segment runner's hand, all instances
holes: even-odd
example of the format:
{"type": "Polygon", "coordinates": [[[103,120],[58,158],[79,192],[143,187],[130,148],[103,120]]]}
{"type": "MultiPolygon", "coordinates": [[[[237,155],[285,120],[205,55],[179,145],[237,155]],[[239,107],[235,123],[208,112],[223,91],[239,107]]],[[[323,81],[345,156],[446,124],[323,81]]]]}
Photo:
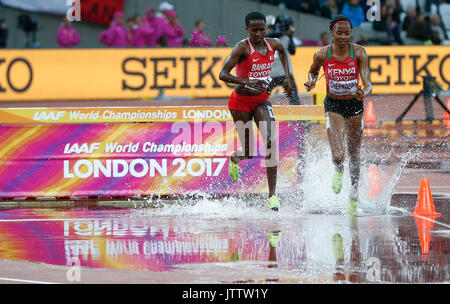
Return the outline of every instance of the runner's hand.
{"type": "Polygon", "coordinates": [[[316,83],[317,82],[309,80],[304,83],[307,93],[308,92],[314,88],[316,83]]]}
{"type": "Polygon", "coordinates": [[[358,86],[357,91],[356,89],[355,97],[359,100],[363,100],[365,96],[365,94],[361,87],[362,86],[358,86]]]}
{"type": "Polygon", "coordinates": [[[248,79],[248,80],[245,86],[250,89],[253,90],[263,93],[267,88],[269,83],[267,81],[259,79],[248,79]]]}

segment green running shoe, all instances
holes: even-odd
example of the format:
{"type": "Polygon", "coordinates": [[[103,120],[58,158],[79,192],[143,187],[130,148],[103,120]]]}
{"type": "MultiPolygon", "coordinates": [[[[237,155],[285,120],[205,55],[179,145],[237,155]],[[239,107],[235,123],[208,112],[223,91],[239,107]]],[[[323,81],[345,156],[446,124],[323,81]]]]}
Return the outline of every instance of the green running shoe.
{"type": "Polygon", "coordinates": [[[333,191],[337,194],[340,193],[342,187],[343,173],[344,172],[339,172],[336,170],[333,175],[332,186],[333,191]]]}
{"type": "Polygon", "coordinates": [[[336,234],[333,236],[333,240],[332,242],[333,246],[333,250],[334,256],[336,261],[343,261],[344,259],[343,243],[343,239],[341,235],[340,234],[336,234]]]}
{"type": "Polygon", "coordinates": [[[239,254],[237,253],[233,253],[231,256],[230,261],[233,261],[231,262],[235,261],[239,261],[239,254]]]}
{"type": "Polygon", "coordinates": [[[279,211],[280,205],[278,199],[276,195],[272,195],[274,196],[271,196],[267,204],[268,207],[275,211],[279,211]]]}
{"type": "Polygon", "coordinates": [[[349,215],[353,215],[356,214],[357,209],[358,205],[358,201],[355,199],[350,199],[350,200],[347,212],[348,212],[349,215]]]}
{"type": "Polygon", "coordinates": [[[230,178],[234,181],[237,181],[239,178],[239,174],[240,168],[238,164],[230,159],[229,164],[228,170],[230,178]]]}
{"type": "Polygon", "coordinates": [[[269,242],[272,247],[276,247],[279,239],[279,233],[277,232],[271,232],[267,234],[267,235],[269,242]]]}

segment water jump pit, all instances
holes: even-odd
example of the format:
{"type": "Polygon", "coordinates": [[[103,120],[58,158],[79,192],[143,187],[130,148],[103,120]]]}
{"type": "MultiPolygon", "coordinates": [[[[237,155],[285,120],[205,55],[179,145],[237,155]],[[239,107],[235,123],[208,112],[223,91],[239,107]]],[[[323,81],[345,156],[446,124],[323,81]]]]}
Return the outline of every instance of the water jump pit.
{"type": "MultiPolygon", "coordinates": [[[[228,157],[239,145],[233,123],[225,107],[80,108],[26,108],[2,110],[7,122],[0,127],[1,144],[0,217],[0,281],[10,283],[219,283],[225,284],[296,283],[449,282],[448,260],[449,230],[448,194],[432,195],[439,216],[411,216],[417,201],[417,188],[409,194],[395,193],[395,187],[405,169],[424,149],[412,150],[404,145],[394,147],[387,145],[396,135],[376,130],[374,138],[365,136],[360,193],[361,205],[356,218],[345,214],[348,190],[345,186],[338,196],[331,191],[332,162],[321,123],[323,114],[321,106],[273,106],[277,121],[279,172],[277,189],[283,206],[277,214],[265,207],[267,188],[264,165],[264,146],[255,128],[256,157],[242,164],[242,179],[236,183],[228,177],[228,157]]],[[[344,177],[344,184],[349,182],[348,172],[344,177]]],[[[177,297],[182,300],[182,289],[177,297]]]]}

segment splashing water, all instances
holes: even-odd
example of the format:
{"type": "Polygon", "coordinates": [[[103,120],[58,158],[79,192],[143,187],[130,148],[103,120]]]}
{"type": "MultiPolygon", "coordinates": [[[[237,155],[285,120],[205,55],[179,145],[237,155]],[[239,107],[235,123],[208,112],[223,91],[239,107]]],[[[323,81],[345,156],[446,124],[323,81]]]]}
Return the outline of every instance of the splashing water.
{"type": "MultiPolygon", "coordinates": [[[[344,171],[342,191],[338,194],[335,194],[332,189],[332,176],[335,170],[335,166],[332,162],[331,152],[327,144],[321,142],[307,145],[304,157],[304,176],[302,184],[300,185],[303,196],[302,208],[305,213],[345,214],[348,205],[351,185],[349,170],[349,160],[344,161],[344,171]]],[[[379,215],[388,213],[391,200],[396,185],[400,178],[402,172],[409,160],[413,157],[413,153],[409,151],[403,155],[399,156],[395,154],[393,146],[389,151],[380,155],[373,151],[368,151],[365,149],[361,149],[361,159],[370,159],[370,161],[362,162],[360,168],[360,177],[358,191],[358,199],[359,203],[357,215],[379,215]]]]}
{"type": "MultiPolygon", "coordinates": [[[[203,193],[190,193],[194,198],[186,198],[168,202],[161,200],[156,201],[157,208],[151,211],[153,215],[165,217],[169,216],[211,219],[254,219],[293,218],[310,214],[346,215],[350,192],[350,177],[348,167],[348,159],[344,164],[343,186],[340,194],[335,194],[332,189],[332,176],[335,169],[332,161],[330,148],[326,139],[311,135],[305,138],[304,154],[297,164],[297,170],[302,172],[302,180],[292,193],[278,193],[282,207],[279,212],[273,212],[265,206],[267,201],[266,195],[255,196],[237,195],[219,199],[203,193]]],[[[396,185],[404,168],[413,156],[411,151],[397,156],[392,146],[389,151],[382,153],[377,153],[368,149],[361,149],[361,159],[370,159],[361,164],[360,179],[358,192],[359,204],[356,216],[364,216],[388,214],[391,200],[396,185]]]]}

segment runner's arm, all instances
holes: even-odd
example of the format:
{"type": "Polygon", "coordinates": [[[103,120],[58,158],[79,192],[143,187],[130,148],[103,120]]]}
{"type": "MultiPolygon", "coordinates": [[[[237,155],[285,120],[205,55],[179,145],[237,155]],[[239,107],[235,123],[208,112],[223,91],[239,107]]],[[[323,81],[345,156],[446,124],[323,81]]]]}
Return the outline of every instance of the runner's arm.
{"type": "Polygon", "coordinates": [[[292,80],[290,76],[292,74],[290,70],[289,71],[289,66],[286,51],[285,49],[279,40],[275,38],[271,38],[270,42],[274,51],[278,51],[279,57],[283,67],[286,76],[285,78],[285,82],[284,87],[288,96],[292,94],[293,86],[292,80]]]}
{"type": "Polygon", "coordinates": [[[369,76],[368,57],[365,48],[361,46],[357,46],[356,53],[356,57],[357,57],[360,74],[360,76],[364,89],[363,89],[359,86],[356,93],[356,97],[359,99],[363,99],[366,96],[372,92],[372,86],[370,81],[369,76]]]}
{"type": "Polygon", "coordinates": [[[304,84],[307,91],[308,92],[314,88],[319,75],[320,69],[323,64],[325,60],[326,50],[326,48],[321,48],[321,49],[317,51],[314,55],[313,60],[313,62],[308,73],[308,79],[304,84]]]}

